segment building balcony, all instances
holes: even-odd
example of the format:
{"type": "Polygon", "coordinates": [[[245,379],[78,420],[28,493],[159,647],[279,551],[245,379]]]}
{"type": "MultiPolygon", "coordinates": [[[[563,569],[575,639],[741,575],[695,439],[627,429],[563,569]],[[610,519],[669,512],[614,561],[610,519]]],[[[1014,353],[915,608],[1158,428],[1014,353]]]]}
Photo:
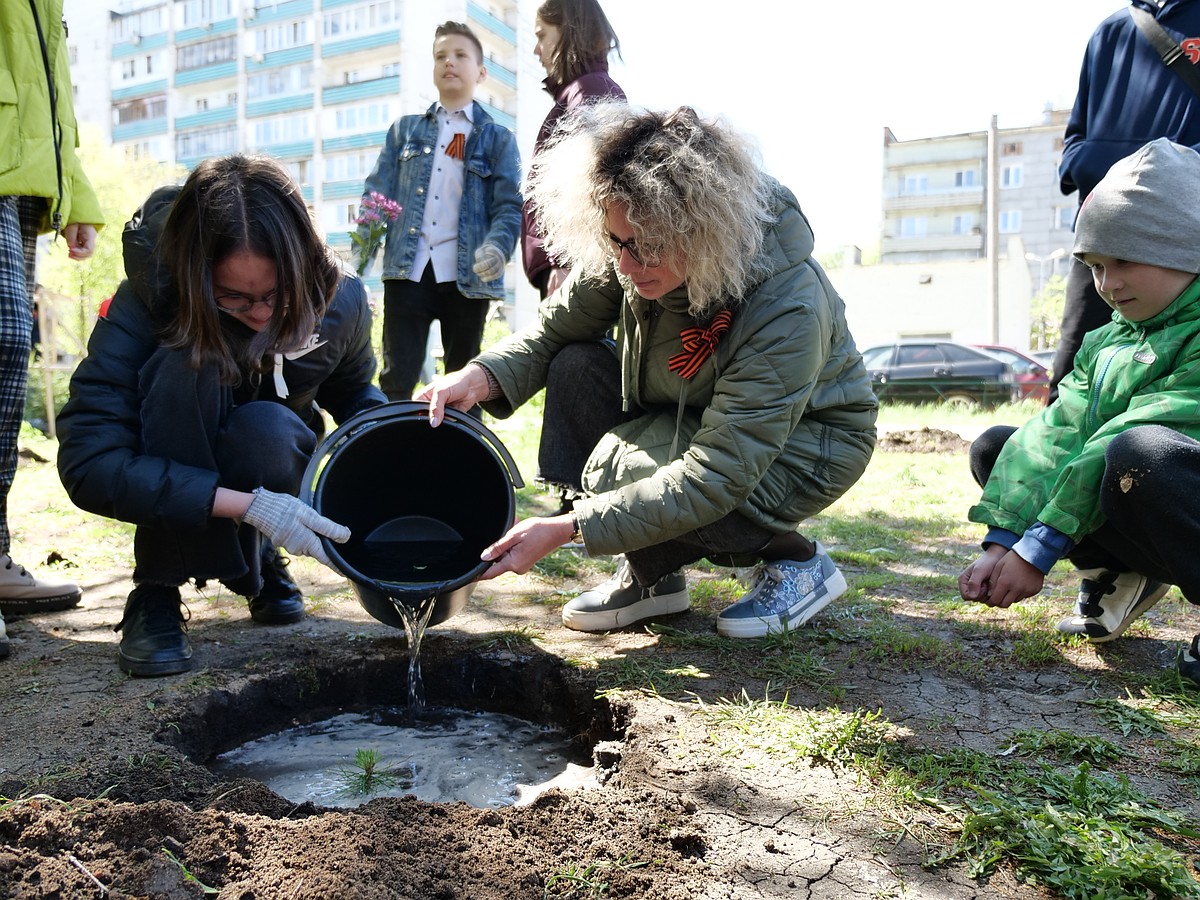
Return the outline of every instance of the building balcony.
{"type": "Polygon", "coordinates": [[[363,195],[364,179],[352,179],[350,180],[327,181],[323,183],[323,196],[325,200],[340,199],[358,199],[363,195]]]}
{"type": "Polygon", "coordinates": [[[150,118],[112,126],[112,143],[127,141],[139,140],[150,136],[163,135],[168,132],[168,119],[164,117],[150,118]]]}
{"type": "Polygon", "coordinates": [[[313,0],[289,0],[289,2],[282,2],[269,6],[260,7],[256,9],[252,6],[244,10],[242,14],[247,23],[248,27],[309,16],[313,9],[313,0]]]}
{"type": "Polygon", "coordinates": [[[322,57],[330,57],[385,47],[398,46],[400,42],[400,33],[398,29],[387,30],[340,40],[327,41],[322,44],[322,57]]]}
{"type": "Polygon", "coordinates": [[[248,103],[245,110],[247,119],[314,108],[314,95],[311,91],[302,93],[285,95],[248,103]]]}
{"type": "Polygon", "coordinates": [[[322,149],[324,153],[370,148],[378,150],[383,144],[386,138],[386,130],[336,136],[327,138],[322,141],[322,149]]]}
{"type": "Polygon", "coordinates": [[[322,104],[327,105],[356,101],[379,96],[393,96],[399,93],[400,87],[400,76],[389,76],[325,88],[322,91],[322,104]]]}
{"type": "Polygon", "coordinates": [[[151,35],[142,35],[136,36],[127,41],[113,44],[111,58],[117,60],[146,53],[150,51],[165,48],[168,44],[168,36],[166,31],[151,35]]]}
{"type": "Polygon", "coordinates": [[[235,123],[237,119],[237,106],[231,105],[214,109],[206,110],[185,116],[179,116],[175,118],[175,127],[178,132],[190,129],[209,127],[216,125],[235,123]]]}
{"type": "Polygon", "coordinates": [[[178,87],[193,85],[209,82],[236,79],[238,72],[238,63],[236,58],[189,69],[177,70],[174,76],[174,84],[178,87]]]}
{"type": "Polygon", "coordinates": [[[494,80],[506,86],[515,90],[517,86],[517,77],[515,72],[495,61],[487,61],[486,66],[489,80],[494,80]]]}
{"type": "Polygon", "coordinates": [[[515,131],[516,125],[516,121],[515,116],[485,102],[480,101],[481,105],[497,124],[515,131]]]}
{"type": "Polygon", "coordinates": [[[958,235],[954,234],[938,234],[912,237],[884,237],[881,242],[881,251],[883,255],[899,253],[926,253],[948,251],[978,254],[983,251],[983,236],[979,234],[958,235]]]}
{"type": "Polygon", "coordinates": [[[114,88],[111,93],[111,99],[114,104],[139,97],[165,94],[169,86],[166,79],[158,79],[145,81],[119,88],[114,88]]]}
{"type": "Polygon", "coordinates": [[[468,19],[479,24],[508,43],[515,44],[517,40],[515,29],[473,2],[468,2],[467,7],[468,19]]]}
{"type": "Polygon", "coordinates": [[[310,44],[253,56],[246,59],[245,72],[250,73],[312,61],[314,56],[314,47],[310,44]]]}
{"type": "Polygon", "coordinates": [[[978,208],[984,204],[984,192],[981,186],[942,191],[888,196],[884,198],[884,213],[927,209],[978,208]]]}
{"type": "Polygon", "coordinates": [[[181,45],[201,41],[217,36],[236,33],[238,26],[238,21],[235,17],[215,22],[207,23],[200,26],[181,29],[175,33],[175,45],[181,45]]]}

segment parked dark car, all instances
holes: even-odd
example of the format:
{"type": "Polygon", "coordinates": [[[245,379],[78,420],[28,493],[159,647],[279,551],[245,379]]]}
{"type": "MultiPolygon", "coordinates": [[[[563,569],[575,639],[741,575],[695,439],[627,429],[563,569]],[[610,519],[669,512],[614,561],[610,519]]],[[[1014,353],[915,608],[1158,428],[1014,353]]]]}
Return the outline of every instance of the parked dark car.
{"type": "Polygon", "coordinates": [[[1044,404],[1049,395],[1049,386],[1050,374],[1048,366],[1026,354],[1007,346],[987,344],[974,344],[973,346],[986,350],[1009,364],[1012,368],[1019,398],[1023,400],[1028,399],[1044,404]]]}
{"type": "Polygon", "coordinates": [[[881,401],[902,402],[916,404],[938,402],[967,406],[994,406],[1014,401],[1017,395],[1012,368],[1004,361],[986,351],[955,342],[942,340],[906,340],[900,342],[872,347],[863,351],[864,363],[871,375],[874,390],[881,401]]]}

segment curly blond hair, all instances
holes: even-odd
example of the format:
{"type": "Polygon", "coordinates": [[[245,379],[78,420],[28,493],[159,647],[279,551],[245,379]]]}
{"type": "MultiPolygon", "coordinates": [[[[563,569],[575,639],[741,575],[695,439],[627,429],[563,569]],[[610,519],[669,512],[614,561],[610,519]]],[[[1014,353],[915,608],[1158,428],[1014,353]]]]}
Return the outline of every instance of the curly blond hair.
{"type": "Polygon", "coordinates": [[[585,106],[563,119],[549,146],[535,157],[522,188],[538,209],[548,255],[592,281],[607,280],[613,267],[612,246],[608,236],[607,211],[614,203],[623,206],[638,248],[647,254],[684,261],[691,314],[702,321],[723,307],[735,305],[763,276],[764,227],[773,220],[773,182],[763,174],[750,144],[718,120],[704,120],[689,106],[667,112],[639,111],[620,101],[585,106]]]}

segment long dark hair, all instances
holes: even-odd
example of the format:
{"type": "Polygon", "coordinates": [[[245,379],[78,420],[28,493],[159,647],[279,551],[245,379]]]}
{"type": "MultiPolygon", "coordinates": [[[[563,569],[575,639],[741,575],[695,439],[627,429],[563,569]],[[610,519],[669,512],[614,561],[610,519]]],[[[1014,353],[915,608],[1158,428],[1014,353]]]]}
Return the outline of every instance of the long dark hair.
{"type": "Polygon", "coordinates": [[[545,0],[535,14],[543,21],[560,29],[561,35],[550,70],[550,78],[560,86],[571,83],[591,69],[598,62],[605,61],[612,51],[620,57],[620,42],[597,0],[545,0]]]}
{"type": "Polygon", "coordinates": [[[177,318],[166,334],[166,346],[189,349],[193,367],[217,366],[225,383],[237,383],[244,373],[261,370],[267,353],[294,351],[307,342],[332,299],[340,277],[340,267],[318,233],[300,191],[285,169],[270,157],[240,154],[202,161],[191,173],[176,199],[157,243],[178,292],[177,318]],[[244,346],[230,343],[213,296],[212,269],[229,255],[244,251],[276,262],[278,299],[268,325],[244,346]]]}

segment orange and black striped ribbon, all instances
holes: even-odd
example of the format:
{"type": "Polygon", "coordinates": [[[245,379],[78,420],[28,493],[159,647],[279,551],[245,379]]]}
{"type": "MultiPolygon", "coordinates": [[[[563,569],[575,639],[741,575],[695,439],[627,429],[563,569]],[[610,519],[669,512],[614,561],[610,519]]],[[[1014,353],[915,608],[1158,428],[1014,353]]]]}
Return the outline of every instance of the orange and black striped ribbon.
{"type": "Polygon", "coordinates": [[[712,355],[724,334],[728,331],[732,321],[732,313],[727,308],[717,313],[707,328],[693,327],[684,329],[680,332],[683,350],[669,358],[668,367],[670,371],[675,372],[685,379],[690,379],[697,373],[704,362],[712,355]]]}
{"type": "Polygon", "coordinates": [[[462,160],[464,156],[465,144],[465,135],[461,132],[455,134],[447,147],[445,152],[448,157],[455,159],[462,160]]]}

